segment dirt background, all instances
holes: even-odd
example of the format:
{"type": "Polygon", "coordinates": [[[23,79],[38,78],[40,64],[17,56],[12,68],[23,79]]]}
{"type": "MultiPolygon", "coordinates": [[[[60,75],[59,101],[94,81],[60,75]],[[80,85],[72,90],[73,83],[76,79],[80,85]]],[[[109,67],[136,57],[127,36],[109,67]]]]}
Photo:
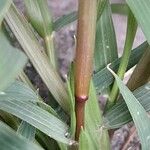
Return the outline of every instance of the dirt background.
{"type": "MultiPolygon", "coordinates": [[[[75,35],[76,31],[76,22],[70,24],[66,27],[55,33],[55,46],[59,62],[59,66],[61,74],[64,78],[66,74],[68,69],[68,64],[73,60],[75,48],[74,43],[75,45],[73,36],[75,35]]],[[[112,139],[112,150],[139,150],[140,148],[140,144],[136,134],[135,128],[131,124],[123,127],[117,131],[115,133],[112,139]]],[[[52,14],[54,20],[55,20],[65,14],[67,14],[72,11],[77,10],[78,4],[78,0],[48,0],[49,7],[52,14]]],[[[116,34],[117,38],[118,50],[120,56],[122,53],[123,48],[125,39],[126,28],[126,24],[127,18],[124,16],[113,14],[113,20],[116,34]]],[[[134,48],[145,40],[144,36],[142,32],[139,27],[134,43],[134,48]]],[[[31,76],[35,76],[33,81],[38,83],[37,87],[38,86],[42,85],[41,84],[39,77],[39,76],[34,75],[37,74],[33,71],[29,69],[31,76]]],[[[22,0],[14,0],[15,3],[20,10],[20,11],[25,12],[24,7],[22,0]]],[[[112,4],[113,3],[119,2],[124,3],[124,0],[110,0],[112,4]]],[[[41,93],[45,91],[45,87],[41,88],[41,93]]],[[[131,70],[130,72],[127,74],[130,74],[131,70]]]]}

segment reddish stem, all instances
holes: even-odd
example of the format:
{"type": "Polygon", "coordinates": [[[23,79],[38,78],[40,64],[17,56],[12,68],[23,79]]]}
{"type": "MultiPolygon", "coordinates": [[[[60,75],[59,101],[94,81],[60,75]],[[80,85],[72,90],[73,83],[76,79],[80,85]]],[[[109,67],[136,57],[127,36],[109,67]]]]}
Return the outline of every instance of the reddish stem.
{"type": "Polygon", "coordinates": [[[75,107],[76,113],[76,133],[75,138],[78,142],[79,139],[80,131],[83,126],[84,128],[84,113],[86,100],[89,98],[86,96],[82,96],[84,97],[76,97],[76,103],[75,107]]]}
{"type": "Polygon", "coordinates": [[[88,99],[89,87],[92,73],[93,69],[93,58],[95,43],[96,20],[97,1],[98,0],[79,0],[78,22],[77,33],[77,44],[75,62],[75,85],[76,107],[75,105],[76,113],[76,139],[78,142],[81,128],[82,127],[84,127],[84,112],[86,100],[88,99]]]}

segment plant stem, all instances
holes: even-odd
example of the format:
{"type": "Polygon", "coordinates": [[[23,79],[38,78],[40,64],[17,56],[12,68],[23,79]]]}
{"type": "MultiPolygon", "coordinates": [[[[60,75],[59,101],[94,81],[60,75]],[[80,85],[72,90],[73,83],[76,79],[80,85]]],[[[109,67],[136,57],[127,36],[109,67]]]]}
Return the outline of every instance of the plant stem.
{"type": "Polygon", "coordinates": [[[85,103],[88,98],[89,88],[91,78],[92,70],[94,49],[95,41],[96,20],[97,15],[97,0],[79,0],[78,22],[77,35],[77,45],[75,61],[75,92],[76,106],[75,104],[76,110],[76,140],[80,139],[79,138],[79,137],[81,126],[84,127],[84,111],[85,103]]]}
{"type": "MultiPolygon", "coordinates": [[[[122,80],[124,76],[124,75],[126,71],[129,60],[129,59],[131,52],[132,47],[134,40],[137,29],[137,23],[131,11],[129,9],[128,19],[127,30],[125,44],[122,58],[120,64],[117,74],[122,80]]],[[[108,102],[106,106],[106,109],[108,109],[113,105],[114,105],[117,99],[119,91],[116,81],[115,81],[112,88],[109,98],[108,102]]]]}
{"type": "Polygon", "coordinates": [[[127,85],[129,88],[129,89],[133,91],[134,90],[143,85],[149,81],[150,73],[150,68],[149,70],[150,66],[150,47],[148,47],[142,57],[138,63],[131,76],[127,84],[127,85]]]}
{"type": "Polygon", "coordinates": [[[75,137],[76,135],[75,139],[78,140],[79,138],[79,136],[81,128],[82,127],[84,126],[84,115],[85,105],[85,101],[81,102],[78,102],[77,100],[76,104],[75,108],[76,106],[76,133],[75,137]]]}

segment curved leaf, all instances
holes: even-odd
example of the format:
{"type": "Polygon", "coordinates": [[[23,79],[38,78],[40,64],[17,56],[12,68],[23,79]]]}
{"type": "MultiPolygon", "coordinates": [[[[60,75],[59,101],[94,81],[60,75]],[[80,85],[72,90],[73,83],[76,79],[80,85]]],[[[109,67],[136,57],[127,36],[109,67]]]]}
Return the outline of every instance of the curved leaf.
{"type": "Polygon", "coordinates": [[[126,0],[126,1],[134,15],[144,34],[146,38],[150,45],[150,29],[149,31],[150,23],[150,18],[149,20],[150,12],[150,8],[149,10],[150,5],[150,1],[148,0],[142,0],[144,1],[138,0],[126,0]]]}
{"type": "MultiPolygon", "coordinates": [[[[103,90],[113,83],[114,79],[112,74],[108,71],[107,67],[105,67],[105,68],[101,70],[94,74],[93,78],[94,84],[96,88],[96,89],[98,92],[103,90]]],[[[139,46],[133,50],[132,49],[131,53],[128,66],[127,70],[128,70],[138,63],[138,62],[147,48],[149,43],[145,42],[139,46]]],[[[113,70],[117,71],[120,61],[121,58],[120,58],[118,59],[117,59],[110,64],[112,65],[110,65],[113,70]]]]}
{"type": "Polygon", "coordinates": [[[46,37],[44,36],[51,34],[52,30],[52,21],[48,7],[48,5],[47,0],[24,0],[27,11],[26,11],[30,21],[33,26],[42,37],[46,37]]]}
{"type": "Polygon", "coordinates": [[[30,141],[34,141],[35,138],[36,128],[24,121],[22,121],[17,131],[17,133],[22,135],[23,136],[28,140],[30,141]]]}
{"type": "MultiPolygon", "coordinates": [[[[116,104],[116,105],[112,107],[112,108],[108,110],[104,116],[105,117],[104,120],[104,126],[109,129],[113,129],[122,127],[122,126],[131,121],[132,121],[132,118],[125,102],[121,98],[116,104]]],[[[134,95],[140,103],[145,109],[147,112],[150,111],[150,83],[148,83],[143,86],[137,89],[133,92],[134,95]]]]}
{"type": "Polygon", "coordinates": [[[106,3],[103,11],[100,18],[97,21],[96,33],[95,50],[94,54],[95,68],[95,72],[97,72],[104,68],[106,65],[116,59],[117,59],[117,45],[116,41],[114,28],[112,20],[110,4],[108,1],[106,3]]]}
{"type": "Polygon", "coordinates": [[[33,65],[41,77],[43,81],[46,85],[54,97],[65,111],[68,112],[70,111],[69,101],[68,94],[65,88],[64,84],[62,80],[57,72],[50,63],[43,49],[37,40],[34,34],[27,21],[23,16],[21,16],[15,7],[16,6],[12,6],[7,14],[5,18],[8,24],[15,35],[17,39],[20,43],[22,47],[31,61],[33,65]]]}
{"type": "Polygon", "coordinates": [[[10,100],[6,100],[2,101],[1,99],[0,104],[0,109],[9,113],[10,113],[23,120],[40,130],[44,133],[56,140],[62,142],[62,143],[71,144],[72,142],[71,140],[66,138],[65,135],[68,129],[67,125],[65,124],[60,120],[46,111],[42,109],[34,104],[30,102],[24,101],[10,100]]]}
{"type": "Polygon", "coordinates": [[[59,30],[70,23],[71,23],[77,20],[77,12],[75,11],[73,12],[72,12],[66,15],[64,15],[58,19],[54,22],[53,28],[55,31],[59,30]]]}
{"type": "Polygon", "coordinates": [[[132,117],[136,127],[139,137],[141,141],[142,147],[142,149],[147,150],[149,149],[150,145],[150,120],[148,116],[148,115],[143,107],[132,93],[124,84],[121,80],[112,70],[108,68],[109,70],[113,75],[114,76],[120,91],[126,103],[132,117]]]}
{"type": "Polygon", "coordinates": [[[0,122],[0,149],[3,150],[44,150],[37,145],[28,141],[24,138],[21,136],[20,136],[14,132],[11,128],[4,124],[5,123],[0,122]]]}

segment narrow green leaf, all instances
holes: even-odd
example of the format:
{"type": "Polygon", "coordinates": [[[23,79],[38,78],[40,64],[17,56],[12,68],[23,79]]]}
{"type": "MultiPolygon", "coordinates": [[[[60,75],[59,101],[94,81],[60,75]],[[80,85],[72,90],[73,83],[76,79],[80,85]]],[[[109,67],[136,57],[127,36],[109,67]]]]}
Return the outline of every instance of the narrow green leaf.
{"type": "MultiPolygon", "coordinates": [[[[42,131],[49,136],[50,136],[53,138],[59,134],[60,131],[60,139],[63,135],[67,142],[67,140],[65,137],[65,133],[67,132],[67,128],[68,128],[64,123],[55,117],[51,114],[51,110],[44,102],[40,101],[39,101],[38,97],[35,92],[30,89],[29,87],[22,83],[17,81],[18,82],[15,82],[2,93],[0,95],[0,109],[7,112],[12,114],[18,117],[37,128],[42,131]],[[50,135],[54,133],[55,133],[55,128],[57,130],[56,135],[50,135]],[[39,105],[40,107],[36,106],[39,105]],[[45,110],[41,109],[44,108],[45,110]],[[49,111],[44,111],[47,110],[49,111]],[[54,124],[56,123],[57,125],[54,124]],[[55,126],[57,127],[52,127],[55,126]],[[62,130],[61,128],[62,126],[62,130]]],[[[57,116],[59,118],[57,114],[54,115],[57,116]]]]}
{"type": "Polygon", "coordinates": [[[108,1],[109,0],[98,0],[97,3],[97,19],[98,21],[101,16],[101,14],[102,14],[106,4],[108,1]]]}
{"type": "MultiPolygon", "coordinates": [[[[103,90],[113,83],[114,79],[112,75],[108,70],[106,66],[105,68],[101,70],[94,74],[93,78],[94,84],[96,88],[96,89],[98,92],[103,90]]],[[[138,62],[147,48],[149,43],[145,42],[139,46],[133,50],[132,49],[131,53],[128,66],[127,70],[128,70],[138,63],[138,62]]],[[[120,61],[121,58],[117,59],[111,63],[111,68],[116,71],[117,71],[120,61]]]]}
{"type": "Polygon", "coordinates": [[[129,10],[129,9],[126,3],[112,3],[111,5],[112,13],[116,14],[127,15],[129,10]]]}
{"type": "MultiPolygon", "coordinates": [[[[77,20],[78,16],[77,15],[77,11],[74,11],[68,14],[64,15],[58,19],[53,23],[53,29],[56,31],[60,30],[60,29],[69,24],[77,20]]],[[[103,11],[107,0],[98,0],[97,14],[97,18],[99,19],[103,11]]]]}
{"type": "Polygon", "coordinates": [[[73,12],[72,12],[66,15],[64,15],[55,21],[53,27],[54,30],[57,31],[59,30],[70,23],[75,22],[73,21],[77,20],[77,12],[75,11],[73,12]]]}
{"type": "Polygon", "coordinates": [[[48,4],[47,0],[24,0],[27,11],[27,13],[29,20],[34,28],[40,35],[40,36],[44,38],[45,43],[48,57],[49,57],[50,61],[55,68],[56,68],[55,55],[53,41],[52,30],[53,32],[52,26],[53,26],[52,22],[52,18],[51,18],[48,6],[48,4]]]}
{"type": "Polygon", "coordinates": [[[109,70],[113,75],[114,76],[120,91],[125,101],[130,112],[136,127],[139,137],[141,141],[142,147],[142,149],[147,150],[149,149],[150,145],[150,120],[148,116],[148,115],[143,107],[132,93],[124,84],[118,76],[108,67],[109,70]]]}
{"type": "Polygon", "coordinates": [[[112,20],[110,4],[108,0],[107,0],[105,6],[105,7],[100,18],[97,21],[96,35],[95,48],[94,58],[95,62],[95,72],[99,71],[105,67],[106,65],[114,60],[118,57],[117,54],[117,46],[116,41],[114,28],[112,20]]]}
{"type": "Polygon", "coordinates": [[[24,72],[23,70],[22,72],[19,76],[19,77],[21,80],[22,81],[27,85],[30,87],[27,92],[24,93],[26,93],[30,91],[32,91],[32,93],[35,97],[36,94],[37,98],[38,99],[40,100],[38,102],[37,100],[37,105],[43,109],[53,114],[53,115],[58,117],[57,113],[55,111],[51,106],[46,104],[39,94],[37,92],[35,88],[28,77],[24,72]]]}
{"type": "Polygon", "coordinates": [[[27,11],[27,15],[29,19],[29,20],[38,33],[43,37],[45,37],[47,35],[51,34],[52,30],[52,21],[49,10],[48,5],[46,0],[24,0],[25,5],[27,10],[26,13],[27,11]]]}
{"type": "Polygon", "coordinates": [[[0,24],[1,26],[1,21],[2,23],[4,16],[5,18],[5,15],[9,8],[12,2],[11,0],[1,0],[0,3],[0,24]]]}
{"type": "Polygon", "coordinates": [[[19,74],[25,65],[27,61],[27,59],[25,55],[22,52],[10,45],[9,41],[8,41],[3,32],[1,28],[0,31],[0,84],[0,91],[3,91],[6,87],[12,83],[19,74]]]}
{"type": "MultiPolygon", "coordinates": [[[[127,29],[125,43],[122,57],[120,63],[119,67],[117,71],[117,76],[118,74],[119,78],[123,79],[129,62],[130,54],[131,56],[131,51],[135,37],[137,29],[137,24],[136,20],[133,15],[131,11],[132,10],[129,10],[128,15],[127,25],[127,29]]],[[[118,89],[116,81],[115,81],[112,87],[111,92],[109,96],[108,102],[106,106],[106,109],[108,109],[114,105],[117,99],[119,93],[119,89],[118,89]]]]}
{"type": "Polygon", "coordinates": [[[11,100],[14,99],[20,101],[28,101],[37,103],[38,106],[52,114],[58,117],[57,113],[56,113],[52,107],[48,105],[40,99],[36,92],[35,92],[31,89],[25,84],[21,82],[17,81],[16,81],[10,85],[5,91],[0,94],[0,100],[6,100],[4,99],[9,100],[7,99],[11,100]]]}
{"type": "Polygon", "coordinates": [[[0,122],[0,149],[3,150],[32,150],[30,149],[35,150],[43,150],[42,148],[35,144],[28,141],[24,138],[21,136],[20,136],[14,132],[11,128],[4,124],[5,123],[0,122]]]}
{"type": "Polygon", "coordinates": [[[91,150],[94,148],[92,146],[93,144],[91,140],[91,138],[88,133],[89,132],[87,132],[83,129],[81,129],[81,131],[79,139],[79,150],[91,150]]]}
{"type": "Polygon", "coordinates": [[[59,118],[59,117],[52,107],[48,105],[40,99],[40,98],[37,94],[36,92],[35,92],[31,89],[25,84],[21,82],[17,81],[16,81],[10,85],[5,91],[0,94],[0,101],[3,100],[15,100],[28,101],[32,102],[37,103],[38,106],[59,118]]]}
{"type": "Polygon", "coordinates": [[[30,27],[28,23],[23,16],[19,14],[19,13],[14,6],[11,6],[11,7],[5,18],[8,24],[15,35],[17,39],[20,43],[22,47],[30,59],[33,65],[50,91],[54,97],[65,111],[68,112],[70,111],[69,100],[68,95],[63,82],[62,80],[56,71],[50,63],[42,48],[34,35],[34,33],[32,29],[30,27]]]}
{"type": "MultiPolygon", "coordinates": [[[[125,124],[133,120],[132,119],[132,118],[125,102],[121,99],[114,105],[116,106],[113,106],[109,111],[108,110],[104,116],[105,117],[104,120],[104,126],[109,129],[113,129],[122,127],[125,124]]],[[[134,95],[137,99],[147,112],[150,111],[150,83],[148,83],[143,86],[137,89],[133,92],[134,95]]]]}
{"type": "Polygon", "coordinates": [[[55,117],[60,118],[61,118],[57,113],[51,106],[47,104],[43,101],[38,101],[37,104],[39,107],[54,115],[55,117]]]}
{"type": "Polygon", "coordinates": [[[73,64],[72,64],[70,69],[68,81],[67,82],[68,92],[70,99],[71,105],[70,103],[71,109],[71,116],[70,114],[71,118],[71,122],[70,129],[71,137],[74,138],[75,136],[76,127],[76,123],[75,108],[75,101],[74,94],[75,96],[74,91],[74,69],[73,64]]]}
{"type": "Polygon", "coordinates": [[[1,94],[0,95],[0,101],[3,100],[1,101],[6,100],[15,100],[13,99],[18,100],[24,101],[37,102],[38,100],[38,98],[36,94],[27,86],[21,82],[17,81],[13,83],[1,94]]]}
{"type": "Polygon", "coordinates": [[[86,102],[85,111],[85,131],[88,132],[89,137],[92,142],[92,145],[90,146],[94,147],[92,149],[106,150],[110,148],[108,148],[109,143],[109,139],[107,131],[102,128],[100,128],[102,124],[102,113],[99,106],[95,89],[92,82],[91,83],[89,96],[89,100],[86,102]],[[105,142],[104,143],[103,138],[105,138],[105,142]]]}
{"type": "Polygon", "coordinates": [[[150,12],[150,8],[149,10],[150,5],[150,1],[148,0],[140,1],[142,0],[126,0],[126,1],[134,15],[137,20],[137,21],[141,28],[149,44],[150,44],[150,29],[149,31],[150,23],[150,18],[149,20],[150,12]]]}
{"type": "Polygon", "coordinates": [[[25,121],[41,131],[47,135],[60,142],[68,144],[71,144],[72,142],[71,140],[66,138],[65,135],[68,129],[67,125],[65,124],[60,120],[56,118],[56,117],[44,110],[34,104],[30,102],[24,101],[10,100],[6,100],[2,101],[1,99],[0,104],[0,109],[7,112],[12,114],[21,119],[25,121]]]}
{"type": "MultiPolygon", "coordinates": [[[[69,24],[77,20],[77,13],[78,12],[74,11],[70,13],[62,16],[59,18],[54,22],[53,23],[53,30],[57,31],[69,24]]],[[[116,3],[118,4],[111,4],[112,13],[117,13],[126,15],[128,12],[128,8],[126,4],[120,4],[116,3]]],[[[104,9],[107,0],[102,0],[102,3],[101,0],[99,0],[98,6],[99,6],[101,7],[99,7],[97,8],[98,16],[98,21],[104,9]],[[99,4],[99,3],[103,4],[100,6],[99,4]]]]}
{"type": "Polygon", "coordinates": [[[22,121],[17,131],[18,134],[20,134],[26,138],[30,141],[34,141],[35,138],[36,128],[24,121],[22,121]]]}

